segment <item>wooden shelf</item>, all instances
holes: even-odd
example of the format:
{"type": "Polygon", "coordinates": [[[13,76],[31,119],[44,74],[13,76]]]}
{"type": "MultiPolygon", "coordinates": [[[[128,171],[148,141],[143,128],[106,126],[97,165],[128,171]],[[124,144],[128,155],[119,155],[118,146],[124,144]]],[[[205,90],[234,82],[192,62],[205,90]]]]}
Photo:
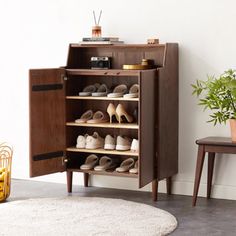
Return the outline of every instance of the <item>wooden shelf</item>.
{"type": "Polygon", "coordinates": [[[82,75],[87,76],[85,75],[92,76],[128,76],[139,76],[141,71],[142,70],[132,70],[114,69],[66,69],[67,76],[68,75],[82,75]]]}
{"type": "Polygon", "coordinates": [[[83,96],[66,96],[66,99],[77,100],[96,100],[111,101],[134,101],[138,102],[139,100],[139,98],[125,98],[121,97],[117,98],[105,97],[99,97],[85,96],[81,97],[83,96]]]}
{"type": "Polygon", "coordinates": [[[117,155],[128,156],[138,156],[138,153],[137,152],[127,151],[108,150],[102,149],[79,149],[75,147],[70,147],[66,149],[66,151],[73,152],[79,152],[88,153],[105,154],[117,155]]]}
{"type": "Polygon", "coordinates": [[[125,173],[120,173],[113,170],[114,171],[99,171],[89,170],[73,169],[69,169],[71,168],[67,169],[68,171],[79,172],[86,173],[94,175],[101,175],[112,176],[127,177],[134,178],[138,178],[138,174],[132,174],[127,172],[125,173]]]}
{"type": "Polygon", "coordinates": [[[88,127],[108,128],[125,129],[139,129],[139,128],[138,124],[134,123],[120,123],[122,124],[116,123],[92,123],[94,124],[90,123],[79,123],[71,122],[67,122],[66,124],[67,126],[71,126],[88,127]]]}

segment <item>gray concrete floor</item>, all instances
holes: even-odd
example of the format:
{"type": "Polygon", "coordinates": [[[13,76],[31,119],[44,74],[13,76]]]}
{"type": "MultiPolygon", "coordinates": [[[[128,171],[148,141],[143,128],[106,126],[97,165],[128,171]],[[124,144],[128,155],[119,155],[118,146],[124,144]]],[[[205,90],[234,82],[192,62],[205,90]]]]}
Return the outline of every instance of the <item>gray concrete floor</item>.
{"type": "Polygon", "coordinates": [[[151,193],[147,192],[134,191],[110,189],[93,187],[86,188],[77,186],[73,186],[73,194],[67,194],[66,185],[33,181],[19,180],[14,179],[12,182],[12,190],[11,195],[8,201],[11,201],[23,199],[45,197],[59,197],[71,195],[75,196],[98,197],[103,197],[118,198],[143,203],[166,210],[174,215],[178,221],[178,228],[170,235],[180,236],[189,235],[198,236],[203,235],[216,236],[220,235],[229,236],[236,236],[236,201],[212,199],[208,200],[204,198],[198,198],[197,205],[195,208],[191,207],[191,202],[192,198],[187,196],[175,195],[168,196],[165,194],[158,194],[159,199],[157,203],[151,200],[151,193]]]}

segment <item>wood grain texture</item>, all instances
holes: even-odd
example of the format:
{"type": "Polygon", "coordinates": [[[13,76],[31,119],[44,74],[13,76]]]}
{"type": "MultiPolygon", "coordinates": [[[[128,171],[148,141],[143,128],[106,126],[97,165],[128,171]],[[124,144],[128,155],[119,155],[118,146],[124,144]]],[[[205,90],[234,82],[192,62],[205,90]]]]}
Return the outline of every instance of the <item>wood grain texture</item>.
{"type": "Polygon", "coordinates": [[[29,85],[30,101],[30,175],[31,177],[43,175],[51,173],[60,172],[65,170],[65,166],[63,165],[62,156],[44,160],[40,160],[34,161],[33,158],[35,155],[39,155],[56,152],[65,152],[65,104],[64,100],[65,96],[64,86],[62,89],[52,89],[46,90],[32,91],[32,87],[35,86],[41,85],[63,84],[63,76],[65,72],[64,69],[42,69],[40,70],[30,70],[30,81],[29,85]]]}
{"type": "Polygon", "coordinates": [[[161,180],[170,176],[177,174],[178,170],[178,121],[179,123],[178,114],[178,105],[179,107],[178,98],[179,98],[178,93],[178,44],[168,44],[167,42],[166,46],[164,67],[158,70],[158,76],[156,89],[157,93],[156,104],[156,123],[155,127],[156,131],[156,138],[157,170],[157,178],[161,180]]]}
{"type": "Polygon", "coordinates": [[[140,75],[139,83],[140,85],[140,89],[139,93],[141,98],[139,104],[139,145],[140,149],[139,168],[139,188],[143,187],[149,183],[152,182],[155,177],[154,171],[155,153],[155,128],[154,130],[155,118],[154,113],[153,113],[155,105],[154,101],[155,88],[154,84],[156,76],[156,70],[150,70],[146,71],[142,71],[140,75]]]}

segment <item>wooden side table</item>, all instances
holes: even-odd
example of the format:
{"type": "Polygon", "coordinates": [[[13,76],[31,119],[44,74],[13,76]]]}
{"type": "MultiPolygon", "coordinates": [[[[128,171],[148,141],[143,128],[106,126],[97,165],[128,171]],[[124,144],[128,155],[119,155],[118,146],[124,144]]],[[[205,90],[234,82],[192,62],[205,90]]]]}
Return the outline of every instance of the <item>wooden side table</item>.
{"type": "Polygon", "coordinates": [[[196,144],[198,144],[198,151],[196,167],[195,176],[194,189],[193,193],[192,206],[195,206],[197,198],[199,187],[202,171],[203,166],[205,157],[205,153],[208,152],[208,163],[207,184],[207,196],[208,200],[210,198],[212,181],[213,171],[214,168],[215,154],[218,153],[236,154],[236,143],[232,142],[231,138],[219,137],[205,137],[207,138],[200,139],[196,141],[196,144]]]}

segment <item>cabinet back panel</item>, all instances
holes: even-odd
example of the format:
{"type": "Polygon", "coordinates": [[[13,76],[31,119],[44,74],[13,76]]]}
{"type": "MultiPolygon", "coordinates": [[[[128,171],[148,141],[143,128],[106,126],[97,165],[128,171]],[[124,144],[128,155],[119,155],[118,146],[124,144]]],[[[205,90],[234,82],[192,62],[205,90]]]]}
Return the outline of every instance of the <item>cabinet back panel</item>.
{"type": "Polygon", "coordinates": [[[117,46],[101,46],[96,47],[92,46],[91,47],[87,46],[78,46],[70,45],[67,63],[67,69],[90,69],[90,61],[91,57],[98,56],[107,56],[112,58],[112,69],[121,69],[124,64],[139,64],[143,58],[153,60],[155,66],[162,67],[164,64],[165,45],[145,45],[132,46],[127,45],[117,46]]]}

